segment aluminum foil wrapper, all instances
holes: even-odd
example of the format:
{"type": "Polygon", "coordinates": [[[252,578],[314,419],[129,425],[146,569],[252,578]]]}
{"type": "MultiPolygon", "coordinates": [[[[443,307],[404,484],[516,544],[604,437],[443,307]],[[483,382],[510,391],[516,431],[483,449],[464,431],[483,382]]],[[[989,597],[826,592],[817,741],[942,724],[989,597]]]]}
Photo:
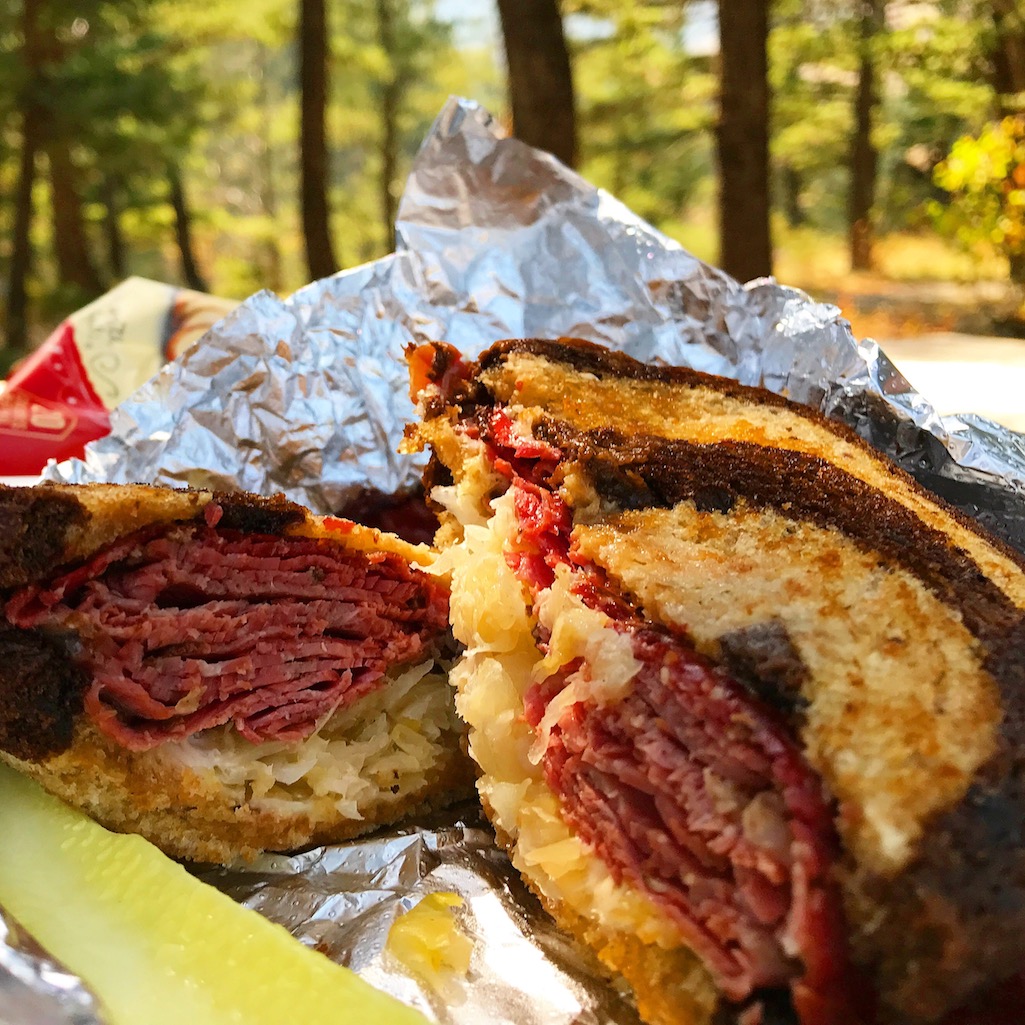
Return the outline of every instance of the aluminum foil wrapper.
{"type": "MultiPolygon", "coordinates": [[[[111,435],[90,445],[83,460],[49,465],[45,476],[60,481],[144,481],[271,493],[279,491],[321,513],[342,511],[368,489],[394,495],[416,487],[424,458],[396,454],[404,426],[413,416],[402,353],[407,344],[444,339],[472,357],[498,339],[513,337],[574,335],[624,349],[638,358],[692,366],[770,388],[842,420],[937,493],[1025,551],[1025,437],[974,416],[940,418],[872,342],[858,342],[838,310],[767,279],[742,285],[696,258],[549,156],[504,136],[486,112],[471,101],[450,100],[422,146],[400,204],[395,254],[305,287],[285,302],[264,291],[248,300],[113,412],[111,435]]],[[[288,858],[270,858],[247,872],[207,872],[203,877],[286,926],[298,936],[444,1023],[633,1022],[629,1005],[600,980],[588,955],[553,931],[478,821],[451,821],[288,858]],[[459,923],[475,941],[470,974],[444,999],[395,965],[384,949],[389,923],[424,894],[438,890],[462,894],[459,923]]]]}
{"type": "Polygon", "coordinates": [[[51,957],[0,907],[0,1025],[106,1025],[98,1002],[81,981],[51,957]]]}
{"type": "Polygon", "coordinates": [[[402,350],[409,343],[444,339],[471,356],[503,337],[576,335],[625,350],[641,359],[688,365],[770,388],[844,421],[937,493],[1025,550],[1025,437],[977,417],[939,417],[872,342],[858,343],[838,309],[767,279],[742,285],[701,261],[551,157],[504,136],[490,116],[472,101],[450,100],[421,148],[399,207],[396,253],[305,287],[286,301],[259,292],[217,325],[199,345],[163,370],[113,413],[111,435],[90,445],[84,458],[47,467],[47,478],[68,481],[141,481],[283,493],[321,513],[341,511],[366,488],[392,495],[416,486],[423,458],[396,454],[403,427],[413,417],[402,350]]]}
{"type": "Polygon", "coordinates": [[[199,871],[198,876],[288,929],[302,942],[355,970],[362,978],[424,1013],[432,1021],[454,1025],[641,1025],[630,999],[607,983],[592,956],[559,932],[494,843],[494,837],[476,805],[465,805],[417,826],[291,857],[268,855],[242,870],[214,869],[199,871]],[[463,904],[452,912],[452,927],[473,942],[468,973],[443,969],[423,974],[402,965],[388,939],[393,923],[431,893],[457,894],[463,904]]]}

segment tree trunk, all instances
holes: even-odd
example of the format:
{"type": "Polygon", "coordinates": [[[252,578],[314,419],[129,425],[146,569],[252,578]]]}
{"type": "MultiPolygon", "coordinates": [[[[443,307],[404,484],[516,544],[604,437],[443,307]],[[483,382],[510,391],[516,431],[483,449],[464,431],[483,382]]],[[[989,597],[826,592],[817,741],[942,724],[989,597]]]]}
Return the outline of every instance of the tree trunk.
{"type": "Polygon", "coordinates": [[[514,134],[522,141],[551,153],[572,168],[576,161],[576,135],[573,86],[570,61],[557,0],[497,0],[501,20],[508,71],[508,87],[514,134]]]}
{"type": "Polygon", "coordinates": [[[997,97],[999,115],[1011,114],[1020,109],[1020,101],[1015,102],[1015,95],[1025,93],[1025,10],[1021,10],[1018,0],[992,0],[991,12],[995,31],[995,44],[991,57],[993,84],[997,97]]]}
{"type": "Polygon", "coordinates": [[[33,210],[32,196],[36,170],[36,156],[39,146],[40,111],[34,104],[25,104],[22,117],[22,135],[18,176],[14,198],[15,206],[11,255],[8,273],[7,304],[5,323],[5,345],[12,350],[26,350],[28,342],[26,284],[31,271],[32,255],[30,235],[33,210]]]}
{"type": "Polygon", "coordinates": [[[631,179],[630,159],[632,154],[632,148],[629,136],[629,128],[625,119],[621,116],[615,118],[613,131],[614,135],[614,148],[612,158],[612,194],[616,196],[622,195],[629,184],[631,179]]]}
{"type": "Polygon", "coordinates": [[[860,71],[855,100],[854,135],[852,140],[850,160],[851,172],[848,215],[850,260],[852,271],[867,271],[873,268],[873,245],[874,237],[872,211],[875,197],[878,162],[878,154],[872,139],[873,120],[877,103],[875,60],[873,50],[874,42],[883,25],[884,13],[884,0],[862,0],[860,15],[860,71]]]}
{"type": "Polygon", "coordinates": [[[770,110],[767,52],[769,0],[719,0],[720,51],[720,107],[717,136],[720,183],[719,219],[722,268],[740,281],[772,274],[768,130],[770,110]]]}
{"type": "Polygon", "coordinates": [[[194,254],[191,233],[191,216],[179,168],[173,164],[168,167],[169,198],[175,214],[175,235],[180,254],[182,277],[188,287],[203,292],[208,292],[209,288],[199,270],[194,254]]]}
{"type": "Polygon", "coordinates": [[[381,162],[379,184],[380,207],[383,225],[389,251],[394,248],[394,240],[396,205],[393,189],[398,159],[398,112],[402,89],[401,77],[396,66],[396,52],[392,0],[376,0],[378,42],[390,62],[386,81],[382,84],[380,109],[382,124],[380,151],[381,162]]]}
{"type": "Polygon", "coordinates": [[[94,263],[85,226],[82,200],[77,184],[78,171],[71,158],[69,141],[65,138],[50,140],[46,148],[49,163],[53,227],[53,243],[59,279],[62,283],[72,285],[92,296],[98,295],[105,289],[94,263]]]}
{"type": "Polygon", "coordinates": [[[789,227],[796,228],[803,226],[807,220],[800,204],[802,186],[801,173],[791,165],[786,163],[781,169],[781,180],[784,209],[789,227]]]}
{"type": "Polygon", "coordinates": [[[311,279],[327,277],[338,269],[333,250],[330,230],[327,191],[330,177],[326,141],[326,128],[328,40],[326,22],[325,0],[300,0],[299,36],[301,110],[300,135],[300,196],[302,221],[308,267],[311,279]]]}
{"type": "Polygon", "coordinates": [[[1009,260],[1010,280],[1016,284],[1025,286],[1025,253],[1017,253],[1009,256],[1009,260]]]}
{"type": "MultiPolygon", "coordinates": [[[[269,87],[270,76],[268,67],[269,61],[267,45],[257,43],[257,55],[260,71],[258,101],[263,114],[261,118],[260,151],[261,178],[260,193],[261,208],[265,216],[272,222],[276,221],[278,210],[274,171],[274,153],[270,130],[273,108],[269,87]]],[[[276,230],[263,239],[266,270],[266,285],[271,291],[278,292],[283,290],[282,258],[276,230]]]]}
{"type": "Polygon", "coordinates": [[[25,84],[19,97],[21,116],[21,142],[18,176],[14,192],[14,222],[12,228],[11,255],[8,272],[6,313],[4,320],[5,345],[13,351],[24,351],[28,345],[27,302],[27,282],[32,265],[31,224],[34,210],[32,198],[36,172],[36,158],[45,136],[46,112],[38,100],[45,46],[39,22],[44,0],[23,0],[21,23],[23,40],[22,57],[26,73],[25,84]]]}
{"type": "Polygon", "coordinates": [[[120,223],[119,194],[119,184],[114,175],[104,175],[102,186],[104,207],[103,227],[107,246],[108,263],[112,277],[118,282],[126,276],[126,247],[120,223]]]}

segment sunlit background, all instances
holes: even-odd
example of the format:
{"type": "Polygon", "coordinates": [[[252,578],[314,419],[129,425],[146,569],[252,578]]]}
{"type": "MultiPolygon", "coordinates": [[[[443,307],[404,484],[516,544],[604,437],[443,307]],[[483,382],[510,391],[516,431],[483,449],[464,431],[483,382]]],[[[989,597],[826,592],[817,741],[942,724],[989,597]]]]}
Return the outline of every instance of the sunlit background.
{"type": "MultiPolygon", "coordinates": [[[[717,3],[695,0],[278,0],[12,0],[0,6],[0,292],[3,308],[0,371],[35,343],[62,317],[128,274],[136,274],[237,298],[264,286],[285,294],[315,276],[377,257],[391,248],[396,203],[419,142],[450,93],[476,98],[511,130],[553,150],[696,254],[746,276],[722,241],[719,189],[748,157],[722,162],[716,125],[733,124],[768,77],[768,161],[739,188],[768,198],[769,269],[781,280],[842,303],[863,333],[898,336],[951,328],[1000,335],[1025,334],[1019,283],[1025,274],[1025,0],[723,1],[723,10],[743,24],[767,12],[767,76],[748,61],[740,91],[726,88],[717,3]],[[517,90],[543,108],[551,139],[514,114],[517,90]],[[549,73],[567,59],[571,93],[552,91],[549,73]],[[534,71],[518,84],[508,72],[525,46],[534,71]],[[563,32],[539,30],[538,11],[560,21],[563,32]],[[324,126],[323,154],[318,160],[317,121],[324,126]]],[[[745,47],[759,46],[748,27],[745,47]]]]}

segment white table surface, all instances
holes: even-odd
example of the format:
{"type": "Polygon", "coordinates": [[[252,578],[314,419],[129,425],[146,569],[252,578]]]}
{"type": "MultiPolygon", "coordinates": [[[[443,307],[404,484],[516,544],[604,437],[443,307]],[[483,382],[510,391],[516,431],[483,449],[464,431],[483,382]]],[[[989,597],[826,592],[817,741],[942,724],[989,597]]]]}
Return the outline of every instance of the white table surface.
{"type": "Polygon", "coordinates": [[[934,405],[940,414],[973,413],[985,416],[1017,431],[1025,431],[1025,340],[982,337],[953,334],[934,334],[911,339],[880,341],[880,346],[913,386],[934,405]]]}

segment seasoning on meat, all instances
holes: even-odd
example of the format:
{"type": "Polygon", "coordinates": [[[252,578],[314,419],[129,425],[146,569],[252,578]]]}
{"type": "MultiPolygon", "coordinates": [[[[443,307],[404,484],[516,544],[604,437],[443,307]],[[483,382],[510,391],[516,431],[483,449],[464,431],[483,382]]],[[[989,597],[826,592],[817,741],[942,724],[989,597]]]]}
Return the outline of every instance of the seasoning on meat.
{"type": "Polygon", "coordinates": [[[18,591],[7,601],[6,612],[10,624],[65,638],[75,663],[88,672],[90,682],[84,708],[100,730],[130,750],[144,750],[230,721],[249,740],[294,740],[310,735],[327,714],[376,688],[388,667],[422,659],[447,622],[446,593],[429,577],[390,552],[368,556],[319,539],[249,534],[202,525],[147,528],[105,548],[79,567],[18,591]]]}

